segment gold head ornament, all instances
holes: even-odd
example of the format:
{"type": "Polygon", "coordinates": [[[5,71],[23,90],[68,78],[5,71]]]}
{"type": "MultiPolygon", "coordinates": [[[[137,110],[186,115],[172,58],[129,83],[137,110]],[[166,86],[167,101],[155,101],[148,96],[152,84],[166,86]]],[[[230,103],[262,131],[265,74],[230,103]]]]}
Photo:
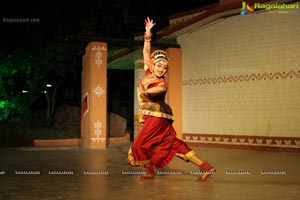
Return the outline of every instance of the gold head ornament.
{"type": "Polygon", "coordinates": [[[151,55],[151,59],[155,60],[160,59],[165,59],[168,63],[169,61],[169,60],[168,56],[166,52],[162,50],[155,50],[151,55]]]}

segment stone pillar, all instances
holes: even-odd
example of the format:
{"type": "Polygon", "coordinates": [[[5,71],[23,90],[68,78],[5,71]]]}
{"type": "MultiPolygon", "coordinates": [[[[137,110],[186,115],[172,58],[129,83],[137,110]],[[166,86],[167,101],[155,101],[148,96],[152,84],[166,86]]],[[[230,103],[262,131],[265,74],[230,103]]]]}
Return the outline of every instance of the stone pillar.
{"type": "Polygon", "coordinates": [[[82,148],[97,149],[105,149],[107,141],[107,44],[100,42],[90,42],[86,48],[85,54],[83,57],[82,82],[82,97],[81,120],[81,134],[82,140],[81,144],[82,148]]]}
{"type": "Polygon", "coordinates": [[[169,57],[170,61],[170,65],[167,78],[168,78],[168,86],[169,84],[168,90],[167,101],[168,103],[171,107],[173,111],[174,117],[174,121],[173,125],[176,132],[178,138],[182,139],[182,121],[183,117],[182,106],[182,53],[181,48],[167,48],[166,51],[169,57]]]}
{"type": "Polygon", "coordinates": [[[136,137],[138,133],[140,128],[139,123],[139,116],[140,118],[139,112],[139,108],[137,94],[137,83],[139,79],[143,79],[145,77],[144,64],[143,60],[136,60],[135,63],[135,75],[134,82],[135,80],[134,93],[134,138],[136,137]]]}

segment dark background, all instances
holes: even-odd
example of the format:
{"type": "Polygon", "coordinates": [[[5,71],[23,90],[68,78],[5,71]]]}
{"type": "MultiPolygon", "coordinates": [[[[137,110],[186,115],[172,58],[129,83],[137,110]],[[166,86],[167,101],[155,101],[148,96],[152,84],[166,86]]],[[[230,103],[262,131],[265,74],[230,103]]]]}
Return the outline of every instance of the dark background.
{"type": "Polygon", "coordinates": [[[25,46],[29,48],[34,48],[32,44],[37,45],[41,45],[45,42],[49,42],[55,38],[63,39],[70,35],[98,36],[103,37],[129,39],[133,39],[133,35],[138,32],[144,31],[144,18],[149,16],[157,22],[156,28],[159,29],[168,26],[168,17],[176,13],[182,12],[198,8],[218,2],[215,0],[206,0],[200,1],[188,0],[184,1],[170,0],[148,0],[144,1],[122,0],[87,0],[83,1],[59,0],[29,1],[13,1],[7,1],[1,5],[1,13],[2,17],[11,18],[16,18],[20,17],[25,18],[36,18],[40,19],[40,23],[5,23],[1,22],[1,48],[5,50],[9,49],[13,49],[17,46],[25,46]]]}
{"type": "MultiPolygon", "coordinates": [[[[92,38],[99,37],[106,39],[119,39],[133,41],[135,34],[144,32],[144,19],[148,16],[156,21],[156,25],[152,31],[158,31],[168,26],[168,19],[171,15],[199,8],[204,6],[218,3],[218,0],[188,0],[182,1],[172,0],[135,0],[88,0],[76,1],[66,0],[20,1],[11,0],[0,4],[0,14],[2,18],[0,24],[0,64],[3,70],[0,75],[0,104],[6,101],[6,107],[0,106],[0,115],[10,112],[8,117],[2,117],[3,121],[23,121],[28,118],[33,123],[37,124],[36,119],[44,118],[39,115],[33,119],[27,116],[33,116],[36,111],[48,112],[45,121],[46,127],[53,127],[55,120],[55,112],[61,106],[73,106],[80,109],[81,101],[81,81],[82,59],[86,45],[92,38]],[[30,22],[6,22],[5,19],[15,19],[18,18],[39,19],[38,23],[30,22]],[[85,37],[85,41],[69,41],[70,37],[85,37]],[[46,83],[51,83],[54,87],[48,88],[44,87],[46,83]],[[47,90],[48,97],[40,91],[47,90]],[[24,90],[29,90],[25,95],[20,93],[24,90]],[[8,109],[9,104],[12,108],[8,109]]],[[[133,109],[134,70],[108,70],[108,112],[115,112],[128,120],[127,128],[132,132],[133,109]],[[125,107],[125,109],[120,109],[114,105],[125,107]]],[[[108,43],[109,53],[124,47],[116,43],[112,45],[108,43]]],[[[0,121],[0,127],[4,124],[0,121]]]]}

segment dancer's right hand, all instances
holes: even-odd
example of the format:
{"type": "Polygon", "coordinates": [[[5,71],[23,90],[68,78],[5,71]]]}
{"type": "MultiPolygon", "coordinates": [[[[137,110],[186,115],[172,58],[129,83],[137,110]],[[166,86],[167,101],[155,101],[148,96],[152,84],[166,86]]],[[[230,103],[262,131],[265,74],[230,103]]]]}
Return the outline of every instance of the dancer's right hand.
{"type": "Polygon", "coordinates": [[[148,16],[145,20],[145,24],[144,22],[145,26],[145,30],[148,31],[146,30],[151,30],[152,29],[154,25],[156,25],[156,23],[154,23],[153,19],[150,19],[148,16]]]}

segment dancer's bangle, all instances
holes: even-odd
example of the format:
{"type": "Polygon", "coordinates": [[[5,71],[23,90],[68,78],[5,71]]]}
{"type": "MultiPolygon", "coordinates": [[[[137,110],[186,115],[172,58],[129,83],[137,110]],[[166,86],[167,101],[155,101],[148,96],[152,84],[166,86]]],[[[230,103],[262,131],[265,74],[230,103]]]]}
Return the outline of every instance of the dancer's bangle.
{"type": "Polygon", "coordinates": [[[146,92],[148,91],[146,90],[144,91],[144,95],[148,97],[150,95],[146,92]]]}
{"type": "Polygon", "coordinates": [[[146,31],[144,34],[144,40],[148,42],[149,41],[151,41],[152,34],[150,32],[150,35],[147,35],[146,31]]]}

